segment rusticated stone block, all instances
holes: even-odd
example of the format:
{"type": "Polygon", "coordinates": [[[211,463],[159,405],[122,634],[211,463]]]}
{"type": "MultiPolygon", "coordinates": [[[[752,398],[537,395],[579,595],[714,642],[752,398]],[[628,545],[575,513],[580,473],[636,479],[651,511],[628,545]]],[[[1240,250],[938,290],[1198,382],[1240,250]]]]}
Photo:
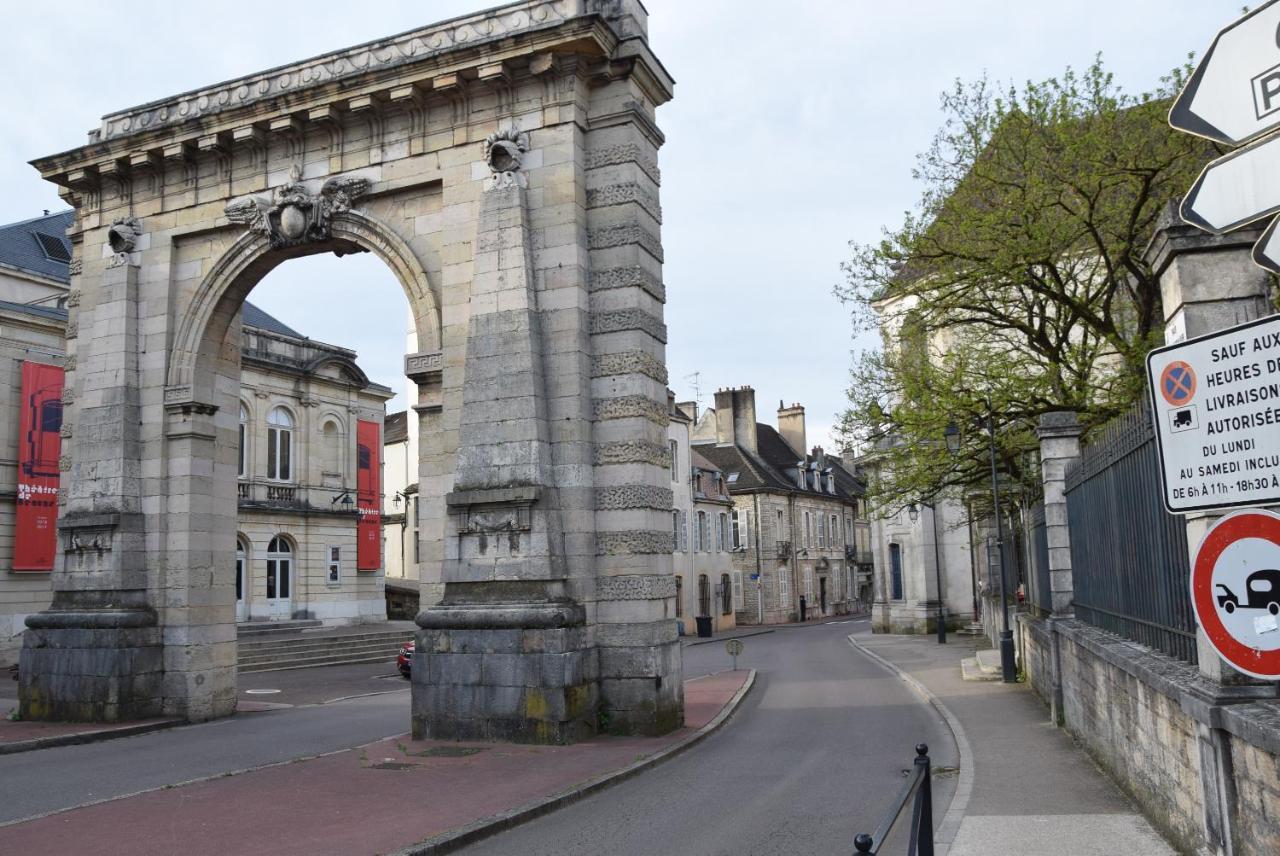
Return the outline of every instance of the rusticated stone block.
{"type": "Polygon", "coordinates": [[[606,269],[593,272],[590,281],[590,287],[593,292],[615,289],[637,287],[642,289],[660,302],[665,302],[665,289],[660,279],[642,267],[632,266],[606,269]]]}
{"type": "Polygon", "coordinates": [[[636,144],[620,144],[592,150],[586,155],[586,170],[593,170],[609,166],[632,163],[638,167],[657,184],[661,184],[661,173],[656,163],[636,144]]]}
{"type": "Polygon", "coordinates": [[[602,577],[597,581],[596,590],[597,600],[644,600],[663,599],[676,596],[676,585],[674,576],[658,575],[623,575],[602,577]]]}
{"type": "Polygon", "coordinates": [[[667,446],[647,441],[621,441],[617,442],[597,444],[594,448],[594,461],[595,465],[634,463],[648,463],[665,469],[670,467],[670,452],[667,446]]]}
{"type": "Polygon", "coordinates": [[[647,333],[657,340],[664,343],[667,341],[667,329],[662,320],[640,309],[621,310],[601,312],[593,312],[591,316],[591,334],[602,334],[633,330],[637,330],[647,333]]]}
{"type": "Polygon", "coordinates": [[[651,509],[661,511],[671,511],[673,502],[673,493],[671,489],[642,485],[622,485],[597,488],[595,493],[597,510],[651,509]]]}
{"type": "Polygon", "coordinates": [[[604,227],[588,232],[588,246],[592,251],[630,245],[639,246],[660,262],[665,260],[660,238],[639,224],[628,224],[628,225],[604,227]]]}
{"type": "Polygon", "coordinates": [[[604,377],[636,373],[645,375],[661,383],[667,383],[668,377],[666,364],[644,351],[624,351],[615,353],[596,356],[592,360],[592,377],[604,377]]]}
{"type": "Polygon", "coordinates": [[[674,550],[673,533],[665,531],[636,530],[617,532],[598,532],[596,537],[597,555],[603,556],[616,555],[640,555],[669,554],[674,550]]]}
{"type": "Polygon", "coordinates": [[[596,399],[594,404],[596,420],[632,418],[643,418],[664,427],[669,424],[670,416],[664,404],[645,395],[631,395],[614,398],[596,399]]]}

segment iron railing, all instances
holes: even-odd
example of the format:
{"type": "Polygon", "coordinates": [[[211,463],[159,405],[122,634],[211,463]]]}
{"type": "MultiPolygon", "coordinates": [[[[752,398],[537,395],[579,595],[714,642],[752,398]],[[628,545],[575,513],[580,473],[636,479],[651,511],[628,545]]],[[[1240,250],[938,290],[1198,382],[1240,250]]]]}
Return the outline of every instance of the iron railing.
{"type": "Polygon", "coordinates": [[[916,755],[910,775],[889,812],[873,834],[861,833],[854,837],[854,850],[856,854],[871,854],[875,856],[886,856],[882,848],[908,803],[912,804],[907,856],[934,856],[931,778],[931,768],[927,744],[921,743],[916,746],[916,755]]]}
{"type": "Polygon", "coordinates": [[[1039,502],[1032,506],[1029,517],[1030,536],[1029,541],[1029,552],[1030,572],[1028,576],[1028,600],[1032,608],[1042,617],[1051,615],[1053,610],[1051,581],[1049,567],[1049,553],[1044,502],[1039,502]]]}
{"type": "Polygon", "coordinates": [[[777,540],[776,545],[776,558],[781,559],[790,559],[791,551],[792,546],[790,541],[777,540]]]}
{"type": "Polygon", "coordinates": [[[1140,404],[1108,425],[1096,440],[1085,448],[1079,462],[1067,469],[1066,486],[1070,530],[1075,614],[1081,620],[1188,662],[1196,662],[1195,621],[1187,583],[1190,567],[1184,519],[1169,514],[1162,506],[1158,451],[1147,407],[1140,404]]]}

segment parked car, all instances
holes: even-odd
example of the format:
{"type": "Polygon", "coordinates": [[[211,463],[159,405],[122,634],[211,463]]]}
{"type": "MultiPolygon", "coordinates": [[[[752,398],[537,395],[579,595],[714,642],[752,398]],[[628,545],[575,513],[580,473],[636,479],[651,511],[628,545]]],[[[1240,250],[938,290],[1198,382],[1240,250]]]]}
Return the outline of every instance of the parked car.
{"type": "Polygon", "coordinates": [[[402,677],[407,680],[411,678],[411,667],[412,657],[416,649],[416,644],[413,639],[401,645],[396,661],[397,667],[402,677]]]}
{"type": "Polygon", "coordinates": [[[1217,603],[1228,615],[1240,608],[1251,609],[1266,609],[1271,615],[1280,615],[1280,569],[1264,569],[1255,572],[1248,577],[1245,584],[1247,600],[1243,603],[1228,587],[1222,584],[1216,584],[1224,593],[1217,595],[1217,603]]]}

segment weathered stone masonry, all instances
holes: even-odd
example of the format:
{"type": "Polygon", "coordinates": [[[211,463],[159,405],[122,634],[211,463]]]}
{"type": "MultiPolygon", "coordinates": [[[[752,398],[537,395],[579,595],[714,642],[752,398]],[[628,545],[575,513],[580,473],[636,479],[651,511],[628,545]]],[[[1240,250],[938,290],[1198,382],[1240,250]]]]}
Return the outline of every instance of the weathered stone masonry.
{"type": "Polygon", "coordinates": [[[231,713],[236,695],[233,573],[239,308],[257,280],[288,258],[318,252],[374,252],[394,271],[408,296],[419,340],[406,368],[418,385],[423,601],[412,727],[420,735],[565,742],[606,727],[621,732],[659,733],[682,722],[680,663],[673,614],[664,408],[666,380],[655,108],[670,99],[673,83],[646,44],[646,12],[637,0],[523,0],[503,7],[106,116],[87,146],[36,161],[77,211],[71,328],[67,420],[74,428],[60,529],[66,545],[54,574],[54,607],[31,619],[24,652],[23,713],[30,718],[122,719],[163,713],[198,720],[231,713]]]}

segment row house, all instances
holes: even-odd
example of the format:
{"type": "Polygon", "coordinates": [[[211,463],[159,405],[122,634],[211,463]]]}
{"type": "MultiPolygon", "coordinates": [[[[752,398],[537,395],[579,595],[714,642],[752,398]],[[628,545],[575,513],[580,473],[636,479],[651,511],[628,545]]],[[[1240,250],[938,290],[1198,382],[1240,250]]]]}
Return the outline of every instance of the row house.
{"type": "Polygon", "coordinates": [[[871,594],[870,532],[863,481],[846,467],[842,459],[817,447],[808,451],[803,406],[779,406],[777,428],[756,421],[755,390],[745,387],[716,392],[715,406],[697,419],[691,447],[722,472],[732,500],[728,536],[734,569],[745,580],[735,613],[737,623],[770,624],[806,620],[861,611],[869,605],[871,594]]]}
{"type": "Polygon", "coordinates": [[[675,615],[683,634],[698,633],[700,622],[704,633],[719,632],[736,627],[736,615],[743,607],[743,577],[731,559],[731,518],[733,507],[726,475],[719,468],[690,445],[690,432],[697,406],[696,402],[676,404],[669,393],[669,416],[668,435],[673,502],[672,514],[673,560],[676,588],[675,615]]]}

